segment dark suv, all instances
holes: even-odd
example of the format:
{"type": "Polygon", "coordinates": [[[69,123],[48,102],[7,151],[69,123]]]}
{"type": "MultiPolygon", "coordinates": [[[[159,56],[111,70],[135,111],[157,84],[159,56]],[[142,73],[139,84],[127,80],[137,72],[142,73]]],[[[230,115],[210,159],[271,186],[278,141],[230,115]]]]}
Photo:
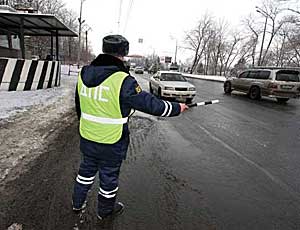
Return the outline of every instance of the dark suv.
{"type": "Polygon", "coordinates": [[[300,98],[300,77],[299,79],[300,70],[291,68],[264,68],[259,68],[249,69],[242,72],[235,77],[228,77],[224,83],[224,93],[229,94],[234,90],[244,92],[248,94],[251,99],[259,99],[263,96],[267,96],[269,97],[276,98],[278,102],[285,102],[292,98],[300,98]]]}

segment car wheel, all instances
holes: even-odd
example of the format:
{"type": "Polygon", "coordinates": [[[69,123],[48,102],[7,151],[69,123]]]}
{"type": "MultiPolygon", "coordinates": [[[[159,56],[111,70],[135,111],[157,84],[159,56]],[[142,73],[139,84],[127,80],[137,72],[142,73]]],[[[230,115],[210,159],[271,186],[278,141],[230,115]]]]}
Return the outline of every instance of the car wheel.
{"type": "Polygon", "coordinates": [[[250,88],[249,95],[250,99],[255,100],[257,100],[261,98],[261,95],[260,88],[256,86],[254,86],[250,88]]]}
{"type": "Polygon", "coordinates": [[[284,103],[288,101],[290,99],[288,98],[276,98],[278,103],[284,103]]]}
{"type": "Polygon", "coordinates": [[[232,92],[231,83],[227,81],[227,82],[224,83],[224,91],[226,94],[230,94],[232,92]]]}
{"type": "Polygon", "coordinates": [[[188,98],[187,100],[186,98],[186,104],[191,104],[193,99],[192,98],[188,98]]]}
{"type": "Polygon", "coordinates": [[[153,90],[151,84],[149,82],[149,90],[151,94],[153,94],[153,90]]]}

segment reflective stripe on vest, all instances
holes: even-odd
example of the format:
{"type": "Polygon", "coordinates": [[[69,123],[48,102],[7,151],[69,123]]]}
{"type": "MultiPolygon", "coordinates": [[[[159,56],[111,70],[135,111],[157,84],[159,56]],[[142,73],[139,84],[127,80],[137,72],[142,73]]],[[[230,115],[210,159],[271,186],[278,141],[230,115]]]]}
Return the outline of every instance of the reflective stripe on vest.
{"type": "Polygon", "coordinates": [[[99,143],[110,144],[116,143],[121,138],[123,129],[123,124],[127,123],[128,119],[127,117],[122,117],[122,115],[119,101],[121,88],[124,80],[128,75],[126,72],[116,72],[103,81],[101,84],[95,87],[87,87],[83,82],[79,73],[78,82],[78,91],[80,102],[81,115],[80,124],[80,135],[86,139],[99,143]]]}
{"type": "Polygon", "coordinates": [[[123,124],[127,123],[128,119],[128,117],[116,119],[110,118],[98,117],[84,113],[81,114],[83,119],[84,119],[98,123],[105,124],[123,124]]]}

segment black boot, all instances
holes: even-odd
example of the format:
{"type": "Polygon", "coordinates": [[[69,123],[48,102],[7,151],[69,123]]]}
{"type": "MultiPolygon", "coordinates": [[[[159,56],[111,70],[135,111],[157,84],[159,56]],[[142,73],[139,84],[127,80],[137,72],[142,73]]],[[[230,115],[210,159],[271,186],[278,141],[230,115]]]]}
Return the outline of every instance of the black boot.
{"type": "Polygon", "coordinates": [[[114,210],[111,212],[107,214],[103,215],[98,214],[97,216],[99,220],[101,220],[111,217],[115,217],[121,214],[122,214],[122,211],[123,213],[125,207],[123,206],[125,205],[120,202],[116,202],[118,203],[115,203],[114,210]]]}
{"type": "Polygon", "coordinates": [[[84,211],[86,207],[87,203],[87,201],[85,201],[81,207],[74,207],[73,200],[72,202],[73,212],[77,214],[78,214],[84,211]]]}

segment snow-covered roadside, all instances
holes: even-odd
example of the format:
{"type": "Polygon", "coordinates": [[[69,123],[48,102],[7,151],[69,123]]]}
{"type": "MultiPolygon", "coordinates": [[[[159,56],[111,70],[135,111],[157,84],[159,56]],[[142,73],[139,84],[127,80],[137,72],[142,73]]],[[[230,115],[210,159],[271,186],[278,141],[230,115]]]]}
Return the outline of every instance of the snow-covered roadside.
{"type": "Polygon", "coordinates": [[[225,82],[226,78],[227,77],[222,76],[210,75],[202,75],[190,74],[184,73],[183,75],[187,77],[188,78],[194,78],[204,80],[214,81],[225,82]]]}
{"type": "Polygon", "coordinates": [[[74,110],[74,91],[77,78],[73,76],[62,76],[60,87],[43,90],[29,91],[5,92],[0,92],[0,151],[0,184],[5,183],[6,180],[12,180],[27,169],[27,164],[42,154],[45,148],[50,144],[53,137],[77,119],[74,110]]]}
{"type": "Polygon", "coordinates": [[[68,66],[62,66],[62,72],[61,87],[56,87],[47,89],[28,91],[0,91],[0,123],[15,115],[19,113],[24,112],[31,108],[33,106],[46,106],[50,105],[54,103],[61,98],[66,96],[70,90],[74,90],[77,79],[74,75],[70,76],[64,75],[68,73],[68,66]]]}
{"type": "Polygon", "coordinates": [[[26,111],[33,106],[39,105],[46,106],[52,104],[56,101],[61,97],[63,97],[67,94],[68,90],[63,87],[56,87],[50,89],[31,91],[13,91],[9,92],[1,91],[0,94],[0,120],[7,119],[12,116],[18,113],[26,111]]]}

